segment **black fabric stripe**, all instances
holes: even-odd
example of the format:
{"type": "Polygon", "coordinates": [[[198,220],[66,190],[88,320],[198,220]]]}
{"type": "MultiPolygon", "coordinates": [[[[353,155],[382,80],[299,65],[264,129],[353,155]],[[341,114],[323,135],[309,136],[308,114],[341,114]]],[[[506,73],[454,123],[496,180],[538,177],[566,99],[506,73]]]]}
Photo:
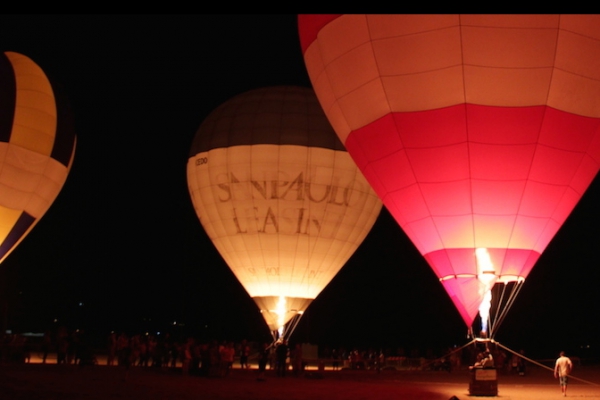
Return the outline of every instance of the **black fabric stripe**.
{"type": "Polygon", "coordinates": [[[217,108],[206,118],[197,131],[190,150],[190,158],[202,152],[217,148],[223,148],[240,145],[264,144],[295,145],[324,148],[345,151],[346,150],[329,123],[312,89],[293,86],[278,86],[253,90],[234,97],[217,108]],[[253,118],[260,114],[255,112],[268,102],[268,109],[277,112],[277,102],[282,103],[288,99],[294,99],[296,109],[294,115],[298,120],[298,129],[277,129],[262,125],[260,120],[254,121],[253,129],[243,130],[235,127],[236,119],[253,118]],[[229,126],[228,134],[213,135],[215,126],[229,126]]]}
{"type": "Polygon", "coordinates": [[[55,140],[51,155],[52,158],[67,166],[71,158],[75,144],[75,136],[74,118],[69,101],[62,86],[51,79],[50,81],[53,91],[56,104],[57,114],[57,128],[55,140]]]}
{"type": "Polygon", "coordinates": [[[9,142],[13,124],[16,99],[16,83],[12,64],[8,58],[3,52],[0,55],[0,142],[9,142]]]}
{"type": "Polygon", "coordinates": [[[4,257],[23,236],[34,222],[35,218],[28,214],[23,212],[17,220],[17,221],[5,239],[0,245],[0,260],[4,258],[4,257]]]}

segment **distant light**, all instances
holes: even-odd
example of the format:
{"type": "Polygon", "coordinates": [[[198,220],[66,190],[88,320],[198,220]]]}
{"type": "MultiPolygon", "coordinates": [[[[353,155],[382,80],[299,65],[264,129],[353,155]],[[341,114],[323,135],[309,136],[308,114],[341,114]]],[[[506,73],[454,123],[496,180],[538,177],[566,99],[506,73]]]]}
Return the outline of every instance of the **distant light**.
{"type": "Polygon", "coordinates": [[[21,335],[25,337],[43,337],[44,335],[44,333],[29,332],[25,332],[21,334],[21,335]]]}
{"type": "Polygon", "coordinates": [[[78,304],[79,306],[83,306],[85,304],[83,302],[79,302],[78,304]]]}

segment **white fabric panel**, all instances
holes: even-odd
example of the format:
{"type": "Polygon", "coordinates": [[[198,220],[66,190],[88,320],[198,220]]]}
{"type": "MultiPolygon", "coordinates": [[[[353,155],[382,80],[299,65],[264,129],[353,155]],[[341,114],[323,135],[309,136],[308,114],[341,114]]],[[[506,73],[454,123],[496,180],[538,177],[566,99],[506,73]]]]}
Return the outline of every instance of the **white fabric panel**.
{"type": "Polygon", "coordinates": [[[380,212],[380,202],[355,166],[347,153],[328,149],[286,145],[246,145],[215,149],[192,157],[188,163],[188,182],[196,211],[210,238],[248,292],[252,297],[277,296],[299,297],[314,299],[349,258],[364,238],[380,212]]]}

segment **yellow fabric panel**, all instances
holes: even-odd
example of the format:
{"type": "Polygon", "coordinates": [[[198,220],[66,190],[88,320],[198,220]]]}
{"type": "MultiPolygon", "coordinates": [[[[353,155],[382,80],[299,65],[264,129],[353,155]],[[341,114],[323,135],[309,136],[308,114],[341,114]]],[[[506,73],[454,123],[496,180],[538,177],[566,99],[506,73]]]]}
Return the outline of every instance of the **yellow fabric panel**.
{"type": "Polygon", "coordinates": [[[430,32],[458,26],[459,22],[459,15],[455,14],[437,14],[411,15],[400,23],[391,18],[385,13],[380,15],[367,15],[368,24],[370,32],[370,38],[375,41],[382,39],[399,36],[410,35],[423,32],[430,32]]]}
{"type": "Polygon", "coordinates": [[[579,115],[600,117],[600,50],[600,16],[596,15],[527,15],[346,15],[339,17],[323,28],[305,53],[305,60],[313,85],[326,114],[339,137],[344,141],[349,133],[391,112],[408,112],[441,108],[465,102],[493,106],[525,106],[546,105],[579,115]],[[369,98],[369,107],[365,107],[365,98],[369,98]]]}
{"type": "Polygon", "coordinates": [[[463,26],[483,26],[490,27],[513,28],[557,28],[564,17],[556,14],[522,14],[460,14],[460,21],[463,26]]]}
{"type": "Polygon", "coordinates": [[[560,17],[560,28],[566,31],[581,35],[585,37],[592,38],[600,41],[599,17],[597,14],[562,14],[560,17]]]}
{"type": "Polygon", "coordinates": [[[22,212],[21,210],[16,210],[5,207],[0,205],[0,243],[3,243],[7,236],[13,228],[19,217],[21,216],[22,212]]]}
{"type": "MultiPolygon", "coordinates": [[[[343,143],[351,130],[346,119],[339,106],[333,92],[329,90],[330,86],[327,74],[321,73],[318,79],[312,81],[312,85],[318,95],[320,103],[329,122],[337,133],[343,143]],[[318,90],[322,88],[323,90],[318,90]]],[[[314,51],[313,54],[317,54],[314,51]]]]}
{"type": "Polygon", "coordinates": [[[579,75],[596,80],[600,80],[600,57],[597,55],[600,54],[600,40],[581,36],[570,32],[562,32],[557,45],[557,54],[556,67],[561,70],[568,71],[574,74],[579,75]]]}
{"type": "Polygon", "coordinates": [[[370,42],[371,38],[366,16],[364,15],[354,15],[344,15],[332,21],[320,31],[318,36],[319,50],[323,58],[324,65],[328,65],[337,59],[354,50],[354,49],[370,42]]]}
{"type": "Polygon", "coordinates": [[[13,65],[16,83],[16,99],[15,114],[11,139],[12,144],[46,155],[51,155],[56,131],[57,117],[54,95],[50,84],[41,68],[28,58],[17,53],[5,52],[7,56],[13,65]]]}
{"type": "Polygon", "coordinates": [[[461,39],[461,31],[458,26],[427,32],[420,34],[394,37],[383,40],[373,41],[372,46],[372,51],[375,55],[378,72],[384,77],[411,74],[415,74],[458,66],[463,62],[461,39]]]}
{"type": "Polygon", "coordinates": [[[553,80],[548,98],[548,105],[554,108],[580,115],[591,117],[600,117],[600,81],[587,79],[581,76],[572,74],[559,70],[554,70],[553,75],[553,80]]]}
{"type": "MultiPolygon", "coordinates": [[[[392,110],[389,105],[385,89],[380,79],[375,79],[342,97],[337,99],[343,111],[338,111],[337,106],[331,111],[338,112],[340,117],[345,119],[344,123],[336,121],[330,121],[335,130],[340,125],[344,126],[347,125],[349,129],[354,130],[359,128],[390,113],[392,110]]],[[[345,140],[345,136],[340,135],[341,139],[345,140]]],[[[329,117],[329,112],[325,114],[329,117]]]]}
{"type": "Polygon", "coordinates": [[[355,48],[329,63],[326,68],[329,82],[336,97],[339,98],[348,94],[375,80],[379,79],[379,69],[376,61],[374,57],[372,48],[369,43],[355,48]]]}
{"type": "MultiPolygon", "coordinates": [[[[390,110],[385,99],[385,93],[379,79],[379,71],[372,51],[366,17],[362,15],[347,15],[333,21],[330,26],[325,26],[323,35],[319,35],[318,47],[311,50],[315,52],[315,62],[323,65],[327,68],[323,76],[324,80],[322,84],[327,86],[331,85],[332,95],[331,102],[321,98],[323,108],[330,122],[338,134],[341,129],[347,130],[346,123],[350,124],[350,129],[364,125],[365,121],[371,118],[386,115],[390,110]],[[330,109],[327,104],[333,105],[336,99],[347,103],[349,99],[343,99],[347,95],[351,95],[353,104],[356,96],[367,95],[372,99],[378,98],[384,100],[379,103],[385,108],[381,110],[372,110],[376,113],[369,113],[370,117],[365,117],[355,122],[351,121],[352,117],[360,115],[360,113],[350,113],[353,115],[335,115],[340,111],[337,107],[330,109]],[[345,126],[337,126],[338,122],[345,126]]],[[[355,104],[365,112],[365,108],[359,104],[355,104]]]]}
{"type": "MultiPolygon", "coordinates": [[[[389,102],[389,107],[393,110],[401,110],[406,112],[440,108],[447,106],[449,104],[457,104],[464,103],[465,99],[463,76],[463,69],[460,65],[454,67],[424,72],[419,74],[390,76],[382,79],[387,97],[384,101],[389,102]]],[[[357,118],[357,124],[363,122],[357,118]]],[[[358,126],[353,126],[354,130],[358,126]]]]}
{"type": "Polygon", "coordinates": [[[7,143],[0,143],[0,158],[2,165],[0,172],[0,190],[2,194],[0,205],[14,209],[23,210],[34,217],[39,218],[44,214],[58,194],[67,177],[68,170],[64,165],[48,156],[39,154],[33,151],[7,143]]]}
{"type": "Polygon", "coordinates": [[[486,66],[502,68],[542,68],[552,66],[555,60],[557,29],[506,29],[483,27],[461,27],[461,43],[464,53],[463,62],[467,65],[486,66]]]}
{"type": "Polygon", "coordinates": [[[330,89],[329,78],[325,72],[325,66],[321,57],[321,53],[318,50],[318,42],[315,41],[304,55],[304,60],[308,70],[311,71],[311,82],[316,94],[329,122],[340,138],[343,143],[350,131],[350,129],[344,115],[342,114],[334,94],[330,89]]]}
{"type": "Polygon", "coordinates": [[[501,106],[520,107],[540,105],[546,104],[553,71],[551,68],[539,69],[516,68],[518,69],[494,68],[464,66],[465,74],[466,102],[470,104],[476,104],[492,106],[501,106]]]}

